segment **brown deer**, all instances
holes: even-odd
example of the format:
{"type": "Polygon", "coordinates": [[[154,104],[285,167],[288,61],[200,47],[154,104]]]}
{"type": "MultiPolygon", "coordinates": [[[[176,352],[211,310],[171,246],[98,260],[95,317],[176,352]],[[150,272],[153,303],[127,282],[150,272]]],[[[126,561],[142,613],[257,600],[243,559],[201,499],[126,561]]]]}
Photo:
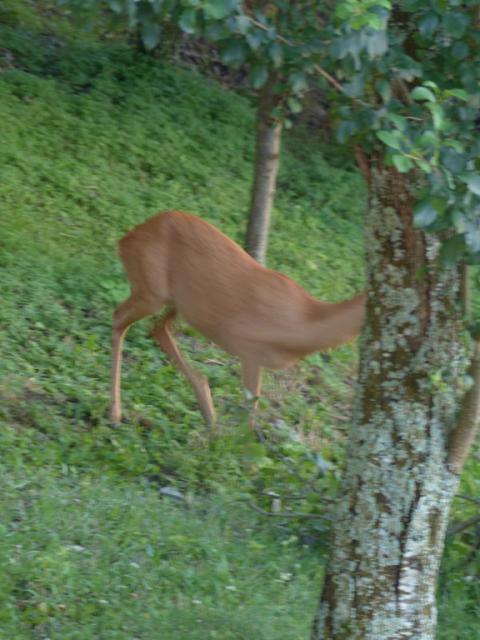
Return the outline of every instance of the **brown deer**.
{"type": "Polygon", "coordinates": [[[337,304],[316,300],[295,282],[281,273],[262,267],[238,245],[209,223],[192,215],[177,211],[169,211],[154,216],[128,232],[119,242],[119,253],[131,285],[131,295],[115,310],[113,320],[113,357],[111,399],[111,418],[114,423],[121,421],[120,377],[123,339],[130,325],[147,316],[164,312],[153,327],[152,334],[158,345],[186,376],[192,385],[204,418],[210,424],[214,423],[215,413],[207,380],[195,372],[185,361],[169,330],[177,312],[191,325],[227,352],[240,358],[244,388],[253,400],[252,417],[260,391],[262,368],[277,369],[288,367],[310,353],[335,347],[356,337],[361,330],[365,313],[365,293],[337,304]]]}

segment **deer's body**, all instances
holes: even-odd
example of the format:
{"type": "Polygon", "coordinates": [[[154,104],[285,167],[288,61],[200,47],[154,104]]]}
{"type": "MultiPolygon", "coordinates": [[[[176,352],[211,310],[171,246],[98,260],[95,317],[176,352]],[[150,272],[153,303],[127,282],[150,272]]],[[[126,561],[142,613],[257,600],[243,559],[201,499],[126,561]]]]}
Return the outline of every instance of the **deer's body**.
{"type": "Polygon", "coordinates": [[[131,296],[116,309],[114,316],[114,354],[112,388],[112,419],[117,422],[121,417],[120,392],[120,374],[122,341],[128,327],[138,319],[158,313],[166,306],[170,310],[155,326],[152,333],[158,344],[188,377],[193,386],[203,414],[208,423],[213,421],[214,412],[207,381],[196,374],[184,361],[169,332],[169,325],[177,313],[205,336],[231,354],[239,357],[242,363],[244,386],[254,396],[259,396],[261,367],[275,369],[287,367],[309,353],[334,347],[353,338],[360,332],[364,316],[364,293],[343,303],[331,304],[316,300],[290,278],[260,265],[238,245],[210,224],[194,216],[175,210],[153,216],[129,232],[119,241],[119,252],[131,285],[131,296]]]}

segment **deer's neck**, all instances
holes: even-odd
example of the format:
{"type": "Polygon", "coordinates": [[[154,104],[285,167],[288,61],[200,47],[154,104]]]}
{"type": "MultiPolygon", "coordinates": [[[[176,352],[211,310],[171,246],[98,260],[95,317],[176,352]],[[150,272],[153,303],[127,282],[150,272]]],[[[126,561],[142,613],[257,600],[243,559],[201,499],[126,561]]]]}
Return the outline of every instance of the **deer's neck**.
{"type": "Polygon", "coordinates": [[[348,342],[358,336],[362,328],[365,316],[366,293],[361,293],[353,298],[339,303],[329,303],[313,300],[305,333],[306,344],[309,352],[319,351],[332,348],[348,342]]]}

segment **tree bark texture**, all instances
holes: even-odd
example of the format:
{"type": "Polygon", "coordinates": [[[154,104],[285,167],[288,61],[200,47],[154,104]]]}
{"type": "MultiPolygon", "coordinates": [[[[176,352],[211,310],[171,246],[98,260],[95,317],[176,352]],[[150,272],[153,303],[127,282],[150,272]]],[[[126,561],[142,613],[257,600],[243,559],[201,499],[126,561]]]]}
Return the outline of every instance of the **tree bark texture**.
{"type": "Polygon", "coordinates": [[[272,78],[261,90],[258,100],[255,159],[254,178],[251,195],[251,200],[245,245],[247,252],[261,264],[265,263],[271,214],[275,193],[279,163],[282,129],[282,122],[274,116],[274,110],[277,106],[278,98],[274,92],[274,79],[272,78]]]}
{"type": "Polygon", "coordinates": [[[458,333],[456,305],[458,298],[458,269],[437,269],[435,261],[437,250],[436,240],[413,228],[412,207],[415,201],[414,178],[385,167],[378,157],[368,164],[369,200],[365,220],[369,291],[366,323],[361,340],[359,380],[341,497],[333,529],[333,539],[320,602],[312,634],[312,640],[433,640],[436,622],[435,584],[444,542],[450,503],[457,489],[458,477],[449,464],[448,450],[459,402],[458,380],[463,379],[465,360],[458,333]]]}

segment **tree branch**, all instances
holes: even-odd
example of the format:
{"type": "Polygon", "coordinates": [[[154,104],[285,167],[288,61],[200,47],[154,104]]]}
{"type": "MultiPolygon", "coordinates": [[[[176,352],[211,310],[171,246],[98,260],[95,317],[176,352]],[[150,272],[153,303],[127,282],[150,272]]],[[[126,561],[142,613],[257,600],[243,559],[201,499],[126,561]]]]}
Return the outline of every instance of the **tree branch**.
{"type": "Polygon", "coordinates": [[[473,385],[467,392],[463,400],[462,406],[459,418],[456,426],[451,434],[448,449],[448,456],[447,460],[450,467],[453,472],[458,474],[461,472],[465,460],[473,443],[480,424],[480,338],[477,336],[475,340],[475,345],[473,357],[468,372],[473,381],[473,385]]]}
{"type": "Polygon", "coordinates": [[[412,104],[412,100],[409,92],[408,87],[404,80],[400,78],[394,78],[391,83],[392,91],[393,95],[402,103],[407,106],[412,104]]]}
{"type": "Polygon", "coordinates": [[[370,185],[371,179],[371,174],[370,163],[368,158],[361,146],[357,144],[358,145],[354,145],[354,151],[356,160],[361,172],[365,179],[368,185],[370,185]]]}
{"type": "Polygon", "coordinates": [[[453,525],[448,528],[446,535],[449,537],[457,534],[461,532],[470,527],[480,523],[480,514],[472,517],[466,520],[453,525]]]}
{"type": "Polygon", "coordinates": [[[469,270],[468,265],[462,264],[460,267],[460,297],[464,316],[468,319],[470,315],[471,309],[471,301],[469,281],[469,270]]]}
{"type": "Polygon", "coordinates": [[[268,517],[287,518],[299,518],[304,519],[327,520],[331,522],[332,518],[328,516],[317,514],[306,513],[296,512],[273,512],[267,511],[250,502],[249,505],[252,509],[261,514],[268,517]]]}
{"type": "MultiPolygon", "coordinates": [[[[341,93],[345,94],[345,90],[343,86],[329,73],[320,66],[317,63],[314,67],[315,71],[329,82],[335,89],[341,93]]],[[[253,25],[262,30],[266,31],[270,30],[268,26],[263,24],[250,15],[248,17],[253,25]]],[[[290,47],[299,46],[277,33],[276,39],[280,42],[290,47]]]]}
{"type": "Polygon", "coordinates": [[[455,498],[462,499],[468,501],[469,501],[477,505],[480,505],[480,500],[472,497],[472,496],[465,495],[461,494],[457,494],[455,497],[455,498]]]}
{"type": "Polygon", "coordinates": [[[321,67],[317,64],[313,67],[317,73],[326,79],[335,89],[341,93],[346,94],[344,87],[331,75],[321,67]]]}

